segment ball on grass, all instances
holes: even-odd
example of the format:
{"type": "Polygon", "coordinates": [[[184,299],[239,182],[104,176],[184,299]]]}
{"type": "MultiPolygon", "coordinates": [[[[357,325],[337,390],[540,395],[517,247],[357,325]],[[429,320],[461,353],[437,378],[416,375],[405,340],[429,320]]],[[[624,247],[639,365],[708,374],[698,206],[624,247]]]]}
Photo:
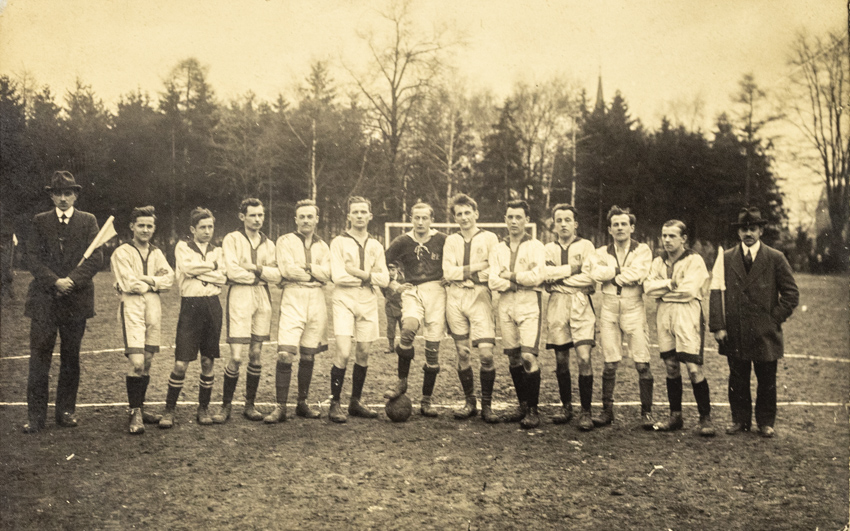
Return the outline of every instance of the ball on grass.
{"type": "Polygon", "coordinates": [[[405,422],[412,415],[412,404],[409,398],[405,395],[402,395],[397,398],[388,400],[385,406],[385,411],[388,418],[394,422],[405,422]]]}

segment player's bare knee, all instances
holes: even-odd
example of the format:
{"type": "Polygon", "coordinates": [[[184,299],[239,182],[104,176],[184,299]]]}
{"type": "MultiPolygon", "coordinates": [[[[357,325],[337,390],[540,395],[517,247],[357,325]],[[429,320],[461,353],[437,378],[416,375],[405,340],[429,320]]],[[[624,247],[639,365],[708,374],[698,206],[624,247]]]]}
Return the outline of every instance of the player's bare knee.
{"type": "Polygon", "coordinates": [[[403,328],[400,335],[400,346],[403,348],[408,349],[412,347],[415,339],[416,333],[416,328],[403,328]]]}
{"type": "Polygon", "coordinates": [[[300,357],[301,361],[309,363],[309,362],[313,362],[314,360],[315,355],[312,353],[307,353],[301,352],[300,357]]]}
{"type": "MultiPolygon", "coordinates": [[[[214,368],[214,364],[215,360],[213,358],[202,356],[201,359],[201,373],[206,376],[212,375],[214,368]]],[[[185,372],[185,365],[184,367],[184,374],[185,372]]]]}
{"type": "Polygon", "coordinates": [[[371,346],[371,343],[362,343],[358,342],[356,348],[355,359],[355,363],[356,363],[362,366],[367,366],[369,358],[369,350],[371,346]]]}
{"type": "Polygon", "coordinates": [[[615,378],[617,372],[618,366],[618,362],[605,362],[602,375],[603,378],[615,378]]]}
{"type": "Polygon", "coordinates": [[[667,377],[671,379],[678,379],[681,375],[680,365],[678,361],[674,358],[668,358],[664,360],[667,377]]]}
{"type": "Polygon", "coordinates": [[[687,363],[686,366],[688,373],[690,379],[693,384],[699,383],[704,380],[704,377],[701,369],[697,364],[687,363]]]}
{"type": "Polygon", "coordinates": [[[635,362],[635,368],[639,376],[639,379],[653,379],[649,363],[643,363],[635,362]]]}
{"type": "Polygon", "coordinates": [[[433,368],[439,368],[439,347],[435,349],[426,347],[425,351],[426,365],[433,368]]]}
{"type": "Polygon", "coordinates": [[[175,363],[172,372],[177,376],[181,378],[185,377],[186,371],[187,371],[188,363],[183,361],[175,361],[175,363]]]}
{"type": "Polygon", "coordinates": [[[560,367],[563,366],[569,367],[570,356],[568,350],[556,350],[555,352],[556,366],[560,367]]]}
{"type": "Polygon", "coordinates": [[[277,361],[280,363],[292,364],[295,359],[295,354],[290,352],[282,351],[278,351],[277,361]]]}
{"type": "Polygon", "coordinates": [[[534,372],[538,370],[537,357],[531,353],[523,352],[521,355],[521,362],[523,367],[526,372],[534,372]]]}

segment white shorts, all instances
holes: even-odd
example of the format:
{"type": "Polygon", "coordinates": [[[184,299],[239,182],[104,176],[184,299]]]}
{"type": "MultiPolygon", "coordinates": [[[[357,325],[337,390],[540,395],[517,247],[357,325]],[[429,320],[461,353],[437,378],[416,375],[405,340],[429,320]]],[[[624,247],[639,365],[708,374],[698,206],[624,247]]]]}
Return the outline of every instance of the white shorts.
{"type": "Polygon", "coordinates": [[[456,340],[462,340],[471,339],[472,346],[476,347],[480,344],[495,345],[495,327],[492,304],[491,293],[486,285],[478,285],[468,288],[455,285],[451,285],[447,288],[446,317],[452,337],[456,340]]]}
{"type": "Polygon", "coordinates": [[[555,291],[550,294],[547,310],[547,321],[548,331],[546,348],[552,349],[558,346],[576,347],[584,345],[595,345],[595,328],[596,318],[590,298],[584,292],[577,292],[573,294],[564,293],[555,291]]]}
{"type": "Polygon", "coordinates": [[[674,351],[679,355],[684,354],[684,361],[702,364],[703,325],[701,306],[699,300],[693,300],[686,303],[670,303],[659,301],[657,313],[657,330],[659,349],[662,354],[674,351]]]}
{"type": "Polygon", "coordinates": [[[505,292],[500,295],[499,309],[498,309],[503,348],[508,351],[518,349],[522,352],[526,352],[537,355],[539,350],[540,336],[540,320],[542,305],[542,293],[528,289],[515,292],[505,292]]]}
{"type": "Polygon", "coordinates": [[[327,350],[327,329],[328,321],[327,306],[324,291],[321,287],[303,287],[295,285],[288,285],[284,288],[281,299],[278,335],[278,351],[297,354],[300,345],[302,353],[309,354],[316,354],[327,350]]]}
{"type": "Polygon", "coordinates": [[[603,302],[599,320],[600,324],[600,338],[604,361],[608,363],[619,362],[623,357],[622,348],[623,336],[626,336],[629,354],[636,363],[650,363],[648,328],[646,322],[645,306],[642,297],[620,297],[615,295],[603,294],[603,302]]]}
{"type": "Polygon", "coordinates": [[[272,315],[269,288],[265,285],[242,285],[236,284],[229,287],[227,298],[227,343],[234,344],[247,344],[265,341],[269,340],[271,313],[272,315]]]}
{"type": "Polygon", "coordinates": [[[122,328],[125,350],[125,355],[134,354],[141,354],[145,352],[159,352],[160,348],[161,326],[161,305],[159,293],[154,292],[147,292],[143,294],[123,294],[118,313],[118,318],[122,328]]]}
{"type": "Polygon", "coordinates": [[[334,326],[334,335],[354,337],[357,342],[365,343],[375,341],[379,336],[378,298],[373,288],[369,287],[335,287],[332,302],[334,326]]]}
{"type": "Polygon", "coordinates": [[[401,296],[402,306],[402,320],[410,318],[416,319],[423,330],[423,335],[426,341],[440,341],[444,338],[446,329],[446,291],[439,281],[430,281],[415,286],[403,292],[401,296]]]}

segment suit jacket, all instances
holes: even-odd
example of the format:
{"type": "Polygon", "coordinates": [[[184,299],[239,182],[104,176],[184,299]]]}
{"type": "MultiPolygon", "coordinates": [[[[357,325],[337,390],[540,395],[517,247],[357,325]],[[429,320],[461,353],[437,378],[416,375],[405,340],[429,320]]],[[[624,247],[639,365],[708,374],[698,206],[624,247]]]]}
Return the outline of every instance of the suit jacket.
{"type": "Polygon", "coordinates": [[[99,229],[95,216],[77,209],[64,228],[59,221],[54,208],[49,211],[38,214],[33,219],[33,228],[27,244],[27,257],[33,280],[29,287],[25,308],[25,315],[30,318],[65,322],[94,317],[94,289],[92,278],[102,267],[102,252],[98,248],[82,265],[76,267],[88,246],[97,235],[99,229]],[[55,282],[66,276],[76,283],[71,293],[61,297],[56,294],[55,282]]]}
{"type": "Polygon", "coordinates": [[[723,329],[727,330],[728,338],[719,345],[719,354],[746,360],[765,362],[778,360],[784,356],[783,338],[781,325],[793,312],[799,301],[799,294],[789,263],[782,253],[762,243],[748,274],[745,268],[740,244],[724,253],[724,262],[726,286],[725,299],[725,316],[722,310],[720,291],[712,291],[710,303],[710,328],[712,332],[723,329]]]}

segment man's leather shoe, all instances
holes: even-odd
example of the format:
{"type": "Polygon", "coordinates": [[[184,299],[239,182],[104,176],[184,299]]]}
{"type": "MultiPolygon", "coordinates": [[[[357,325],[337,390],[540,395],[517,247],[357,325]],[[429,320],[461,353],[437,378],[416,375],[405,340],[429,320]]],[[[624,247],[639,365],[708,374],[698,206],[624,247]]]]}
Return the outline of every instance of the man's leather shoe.
{"type": "Polygon", "coordinates": [[[407,378],[399,378],[395,386],[385,391],[383,397],[389,400],[393,400],[397,399],[401,395],[406,393],[408,386],[407,382],[407,378]]]}
{"type": "Polygon", "coordinates": [[[69,428],[78,427],[78,420],[69,412],[64,412],[56,416],[56,422],[59,426],[69,428]]]}
{"type": "Polygon", "coordinates": [[[488,405],[482,405],[481,414],[482,419],[487,423],[491,424],[495,424],[500,422],[500,417],[494,412],[493,412],[491,407],[488,403],[488,405]]]}
{"type": "Polygon", "coordinates": [[[701,416],[697,430],[698,435],[705,437],[711,437],[715,436],[716,431],[712,423],[710,415],[701,416]]]}
{"type": "Polygon", "coordinates": [[[378,414],[377,412],[373,410],[368,408],[358,399],[351,398],[348,409],[348,413],[352,416],[371,419],[377,418],[378,414]]]}
{"type": "Polygon", "coordinates": [[[775,429],[771,426],[759,426],[758,431],[761,436],[765,438],[774,438],[776,435],[775,429]]]}
{"type": "Polygon", "coordinates": [[[37,433],[45,427],[44,422],[33,421],[29,421],[22,426],[22,432],[28,434],[37,433]]]}
{"type": "Polygon", "coordinates": [[[598,417],[592,418],[592,421],[595,427],[599,427],[606,426],[612,424],[614,418],[613,409],[608,408],[604,408],[598,417]]]}
{"type": "Polygon", "coordinates": [[[243,416],[247,419],[253,421],[261,421],[264,419],[264,415],[259,411],[255,407],[254,403],[246,401],[245,406],[243,410],[243,416]]]}
{"type": "Polygon", "coordinates": [[[173,427],[174,423],[174,410],[166,408],[161,420],[159,421],[158,426],[161,429],[169,429],[173,427]]]}
{"type": "Polygon", "coordinates": [[[438,411],[433,407],[430,396],[428,397],[423,396],[420,402],[420,414],[425,417],[434,418],[438,417],[439,415],[438,411]]]}
{"type": "Polygon", "coordinates": [[[641,413],[641,425],[643,429],[649,431],[654,429],[655,420],[651,412],[645,411],[641,413]]]}
{"type": "Polygon", "coordinates": [[[736,422],[728,426],[724,432],[728,435],[734,435],[738,434],[742,432],[749,432],[751,426],[736,422]]]}
{"type": "MultiPolygon", "coordinates": [[[[209,412],[207,407],[199,406],[197,410],[196,418],[199,425],[203,425],[205,426],[214,424],[211,414],[209,412]]],[[[173,421],[173,412],[171,412],[172,423],[173,421]]],[[[166,409],[166,415],[170,413],[166,409]]],[[[162,427],[162,421],[160,421],[160,427],[162,427]]],[[[163,416],[163,420],[166,418],[163,416]]]]}
{"type": "Polygon", "coordinates": [[[286,417],[287,409],[286,404],[282,404],[278,403],[275,407],[271,413],[270,413],[263,419],[265,424],[273,424],[286,421],[286,417]]]}

